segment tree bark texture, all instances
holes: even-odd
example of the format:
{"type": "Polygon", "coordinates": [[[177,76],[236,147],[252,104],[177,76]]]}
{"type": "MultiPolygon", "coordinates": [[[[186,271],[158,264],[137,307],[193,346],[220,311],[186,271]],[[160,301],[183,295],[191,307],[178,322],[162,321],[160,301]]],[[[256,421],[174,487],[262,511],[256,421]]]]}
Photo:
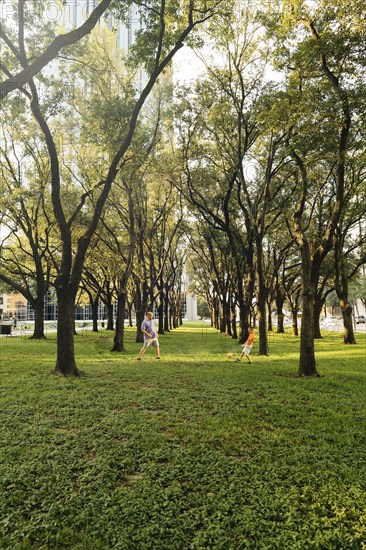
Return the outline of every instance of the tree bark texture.
{"type": "Polygon", "coordinates": [[[58,290],[57,294],[58,304],[57,337],[57,357],[55,369],[55,374],[66,376],[72,375],[79,376],[80,372],[76,367],[74,347],[74,342],[75,322],[74,318],[75,314],[75,294],[68,289],[66,290],[58,290]]]}
{"type": "Polygon", "coordinates": [[[107,323],[106,330],[114,331],[114,311],[113,304],[112,302],[108,302],[106,305],[107,315],[107,323]]]}
{"type": "Polygon", "coordinates": [[[99,298],[97,297],[91,302],[92,314],[93,332],[98,332],[98,316],[99,302],[99,298]]]}
{"type": "Polygon", "coordinates": [[[298,308],[294,308],[296,309],[292,309],[291,313],[292,319],[292,333],[294,336],[298,336],[298,308]]]}
{"type": "Polygon", "coordinates": [[[34,331],[31,339],[45,339],[44,326],[44,301],[43,297],[37,299],[31,304],[34,312],[34,331]]]}
{"type": "Polygon", "coordinates": [[[353,311],[353,305],[345,301],[340,299],[340,304],[342,312],[344,328],[344,336],[343,340],[344,344],[352,344],[350,345],[356,344],[355,334],[354,332],[352,315],[353,311]]]}
{"type": "Polygon", "coordinates": [[[302,311],[300,349],[300,361],[298,375],[304,377],[319,377],[316,367],[314,341],[314,315],[315,293],[315,287],[314,283],[311,279],[311,263],[309,245],[307,243],[301,248],[302,258],[302,302],[303,306],[302,311]]]}
{"type": "Polygon", "coordinates": [[[127,297],[125,292],[120,292],[118,295],[117,306],[116,323],[116,327],[114,339],[114,343],[112,351],[122,352],[126,351],[124,345],[124,321],[126,305],[126,299],[127,297]]]}

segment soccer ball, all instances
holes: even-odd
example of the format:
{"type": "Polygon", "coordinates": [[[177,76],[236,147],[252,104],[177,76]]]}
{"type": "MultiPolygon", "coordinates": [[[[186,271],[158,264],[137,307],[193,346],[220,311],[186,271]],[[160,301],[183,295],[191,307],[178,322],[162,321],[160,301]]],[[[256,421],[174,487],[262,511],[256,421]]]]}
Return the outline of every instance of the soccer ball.
{"type": "Polygon", "coordinates": [[[227,358],[232,358],[233,357],[233,353],[229,352],[227,354],[227,358]]]}

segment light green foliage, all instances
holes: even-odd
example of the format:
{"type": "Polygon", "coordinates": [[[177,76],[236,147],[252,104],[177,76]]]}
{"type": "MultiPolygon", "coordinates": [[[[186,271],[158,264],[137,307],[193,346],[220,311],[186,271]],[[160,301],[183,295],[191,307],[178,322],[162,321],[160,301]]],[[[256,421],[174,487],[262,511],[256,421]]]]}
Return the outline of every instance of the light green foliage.
{"type": "Polygon", "coordinates": [[[77,379],[51,377],[55,338],[40,343],[18,338],[0,339],[1,380],[0,547],[16,549],[63,548],[134,549],[149,548],[170,549],[305,549],[362,549],[366,538],[364,436],[364,369],[365,335],[359,334],[359,344],[351,349],[342,345],[340,335],[329,335],[316,345],[321,379],[300,379],[293,376],[300,341],[288,335],[271,335],[271,357],[257,357],[257,341],[252,351],[253,366],[226,359],[226,352],[239,353],[239,345],[198,321],[161,337],[162,361],[156,361],[150,349],[140,364],[135,360],[139,346],[134,343],[134,330],[126,333],[127,354],[110,354],[112,336],[104,331],[98,336],[82,332],[76,339],[78,362],[85,375],[77,379]]]}

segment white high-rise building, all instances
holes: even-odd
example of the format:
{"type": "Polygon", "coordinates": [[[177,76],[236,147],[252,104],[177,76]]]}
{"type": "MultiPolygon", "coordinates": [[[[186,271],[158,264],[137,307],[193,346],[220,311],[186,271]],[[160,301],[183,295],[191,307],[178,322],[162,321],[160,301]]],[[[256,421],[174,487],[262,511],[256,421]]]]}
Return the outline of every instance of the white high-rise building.
{"type": "MultiPolygon", "coordinates": [[[[127,20],[123,22],[115,18],[112,14],[107,11],[97,24],[106,23],[109,29],[113,30],[115,33],[117,45],[122,51],[128,51],[135,41],[136,32],[141,29],[141,20],[137,6],[128,7],[128,15],[127,20]]],[[[61,12],[59,11],[50,13],[50,17],[54,19],[57,13],[59,23],[68,30],[78,27],[89,17],[91,13],[99,3],[99,0],[66,0],[65,4],[61,12]]],[[[136,73],[135,82],[138,90],[142,89],[146,83],[146,74],[141,67],[136,73]]]]}
{"type": "MultiPolygon", "coordinates": [[[[129,12],[128,19],[126,24],[122,23],[114,18],[112,14],[105,15],[104,19],[107,23],[108,27],[115,29],[117,34],[119,47],[124,50],[128,50],[134,42],[136,31],[140,29],[140,18],[136,8],[129,8],[129,12]]],[[[98,5],[99,1],[97,0],[67,0],[64,7],[62,17],[62,23],[69,29],[80,26],[89,16],[93,9],[98,5]]]]}

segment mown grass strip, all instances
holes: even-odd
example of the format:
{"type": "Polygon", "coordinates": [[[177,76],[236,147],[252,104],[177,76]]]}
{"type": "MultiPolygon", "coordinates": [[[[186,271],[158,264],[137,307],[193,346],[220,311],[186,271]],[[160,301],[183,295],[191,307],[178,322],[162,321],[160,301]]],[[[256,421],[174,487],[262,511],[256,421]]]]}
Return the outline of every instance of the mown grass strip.
{"type": "Polygon", "coordinates": [[[365,337],[359,334],[357,346],[343,346],[341,338],[332,334],[316,344],[320,380],[296,378],[299,340],[289,335],[270,335],[270,357],[257,357],[257,344],[253,349],[253,366],[227,359],[226,352],[239,353],[239,344],[198,323],[161,336],[162,361],[156,361],[150,349],[141,363],[135,361],[140,346],[134,342],[134,330],[127,330],[127,353],[111,354],[112,336],[105,331],[97,335],[86,331],[76,338],[77,362],[85,375],[77,379],[63,379],[52,375],[55,353],[55,334],[42,343],[13,337],[0,340],[1,383],[0,548],[36,548],[216,549],[265,548],[365,548],[366,533],[365,464],[365,337]]]}

